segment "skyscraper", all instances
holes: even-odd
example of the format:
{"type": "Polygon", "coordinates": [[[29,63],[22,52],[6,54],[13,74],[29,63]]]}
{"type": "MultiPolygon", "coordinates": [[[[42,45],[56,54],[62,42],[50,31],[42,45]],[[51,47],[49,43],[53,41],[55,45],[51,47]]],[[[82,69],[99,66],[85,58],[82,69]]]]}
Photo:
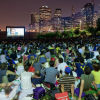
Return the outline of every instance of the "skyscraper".
{"type": "Polygon", "coordinates": [[[39,31],[39,15],[36,13],[31,13],[31,23],[29,25],[29,29],[32,30],[39,31]]]}
{"type": "Polygon", "coordinates": [[[35,23],[39,22],[39,14],[35,13],[31,13],[31,22],[32,24],[35,23]]]}
{"type": "Polygon", "coordinates": [[[87,23],[89,26],[93,26],[93,21],[94,7],[94,0],[91,2],[93,3],[87,3],[83,8],[83,26],[84,28],[87,23]]]}
{"type": "Polygon", "coordinates": [[[62,14],[61,13],[61,9],[59,8],[60,9],[55,9],[53,21],[53,29],[56,30],[60,30],[61,28],[61,18],[62,14]]]}
{"type": "Polygon", "coordinates": [[[52,9],[48,8],[48,6],[42,6],[42,8],[41,6],[39,10],[40,20],[40,25],[39,23],[40,27],[40,31],[49,31],[50,30],[52,26],[51,25],[51,10],[52,9]]]}
{"type": "Polygon", "coordinates": [[[56,9],[54,13],[54,17],[61,17],[62,16],[61,11],[61,9],[56,9]]]}
{"type": "Polygon", "coordinates": [[[40,21],[43,20],[43,21],[50,20],[51,20],[51,9],[47,7],[49,6],[43,6],[41,7],[40,7],[39,11],[40,17],[40,21]]]}
{"type": "Polygon", "coordinates": [[[96,27],[96,23],[98,18],[97,17],[97,11],[94,11],[93,16],[93,27],[96,27]]]}
{"type": "Polygon", "coordinates": [[[81,25],[82,27],[81,23],[82,25],[82,17],[81,12],[78,12],[76,13],[72,16],[73,20],[73,24],[72,22],[73,26],[74,30],[75,28],[80,26],[82,29],[81,25]]]}
{"type": "Polygon", "coordinates": [[[72,15],[76,14],[75,13],[75,8],[76,7],[72,6],[72,15]]]}
{"type": "Polygon", "coordinates": [[[72,21],[73,21],[72,17],[62,17],[61,20],[61,27],[63,31],[65,28],[65,26],[68,30],[72,28],[72,21]]]}

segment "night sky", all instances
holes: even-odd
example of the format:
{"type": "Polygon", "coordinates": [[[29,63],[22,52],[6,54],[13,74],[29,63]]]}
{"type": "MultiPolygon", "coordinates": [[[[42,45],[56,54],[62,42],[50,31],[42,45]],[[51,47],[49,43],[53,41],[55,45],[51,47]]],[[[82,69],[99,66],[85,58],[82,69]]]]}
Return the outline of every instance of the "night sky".
{"type": "MultiPolygon", "coordinates": [[[[80,7],[83,7],[86,3],[90,3],[93,1],[91,0],[0,0],[0,28],[1,30],[5,30],[6,28],[6,26],[25,26],[26,29],[29,29],[29,24],[31,21],[31,15],[30,17],[31,12],[37,12],[39,15],[39,7],[47,5],[45,6],[49,6],[47,7],[51,8],[52,16],[53,18],[54,10],[57,8],[61,8],[62,10],[62,16],[65,17],[71,15],[71,12],[72,4],[75,8],[75,12],[79,12],[80,11],[80,7]]],[[[95,10],[98,11],[99,9],[100,0],[94,0],[95,2],[95,10]]]]}

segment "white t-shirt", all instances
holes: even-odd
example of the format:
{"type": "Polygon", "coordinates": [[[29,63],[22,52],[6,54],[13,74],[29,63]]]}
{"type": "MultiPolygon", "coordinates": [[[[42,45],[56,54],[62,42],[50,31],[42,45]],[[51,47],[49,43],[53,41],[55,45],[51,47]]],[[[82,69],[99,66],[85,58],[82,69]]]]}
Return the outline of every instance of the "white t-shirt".
{"type": "Polygon", "coordinates": [[[99,54],[99,52],[97,51],[94,52],[94,57],[91,59],[96,59],[96,56],[100,55],[99,54]]]}
{"type": "Polygon", "coordinates": [[[32,88],[31,77],[32,77],[32,73],[24,71],[25,72],[21,73],[21,88],[24,90],[32,88]]]}
{"type": "Polygon", "coordinates": [[[62,71],[62,75],[65,75],[65,66],[69,66],[64,62],[58,65],[58,71],[62,70],[60,71],[62,71]]]}

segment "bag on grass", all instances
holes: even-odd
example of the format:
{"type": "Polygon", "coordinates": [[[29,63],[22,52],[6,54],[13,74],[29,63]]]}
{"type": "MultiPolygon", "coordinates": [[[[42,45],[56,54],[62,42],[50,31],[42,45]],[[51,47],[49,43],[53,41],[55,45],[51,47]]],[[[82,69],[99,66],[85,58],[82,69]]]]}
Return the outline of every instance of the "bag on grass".
{"type": "Polygon", "coordinates": [[[89,94],[85,96],[84,99],[87,100],[96,100],[96,98],[91,94],[89,94]]]}
{"type": "Polygon", "coordinates": [[[70,100],[68,96],[68,93],[66,92],[62,92],[64,93],[59,93],[55,94],[55,100],[70,100]]]}
{"type": "Polygon", "coordinates": [[[39,100],[39,98],[42,98],[40,97],[45,96],[45,89],[42,87],[37,87],[37,88],[33,90],[33,98],[37,100],[39,100]]]}
{"type": "Polygon", "coordinates": [[[59,89],[54,89],[56,90],[52,90],[50,94],[53,100],[54,99],[55,100],[55,94],[60,93],[59,89]]]}
{"type": "MultiPolygon", "coordinates": [[[[74,91],[77,97],[78,96],[79,98],[80,89],[78,88],[77,87],[74,91]]],[[[85,97],[86,94],[83,92],[81,97],[85,97]]]]}

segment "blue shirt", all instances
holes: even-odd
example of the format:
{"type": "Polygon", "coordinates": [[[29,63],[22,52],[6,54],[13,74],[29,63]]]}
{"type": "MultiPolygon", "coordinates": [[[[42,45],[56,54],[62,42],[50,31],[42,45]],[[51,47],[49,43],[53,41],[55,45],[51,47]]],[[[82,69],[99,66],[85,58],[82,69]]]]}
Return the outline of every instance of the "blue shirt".
{"type": "Polygon", "coordinates": [[[30,54],[30,56],[29,54],[27,58],[30,59],[31,56],[35,56],[33,57],[36,58],[38,56],[34,54],[30,54]]]}
{"type": "Polygon", "coordinates": [[[83,64],[79,63],[75,63],[77,69],[76,70],[77,76],[80,77],[81,77],[82,74],[84,74],[85,63],[83,64]]]}
{"type": "Polygon", "coordinates": [[[36,84],[41,84],[43,81],[43,77],[41,73],[41,78],[32,78],[32,82],[36,87],[36,84]]]}
{"type": "Polygon", "coordinates": [[[50,68],[47,68],[43,71],[46,72],[45,81],[45,82],[54,83],[55,83],[56,79],[56,75],[59,75],[60,74],[58,70],[53,67],[48,67],[50,68]]]}

